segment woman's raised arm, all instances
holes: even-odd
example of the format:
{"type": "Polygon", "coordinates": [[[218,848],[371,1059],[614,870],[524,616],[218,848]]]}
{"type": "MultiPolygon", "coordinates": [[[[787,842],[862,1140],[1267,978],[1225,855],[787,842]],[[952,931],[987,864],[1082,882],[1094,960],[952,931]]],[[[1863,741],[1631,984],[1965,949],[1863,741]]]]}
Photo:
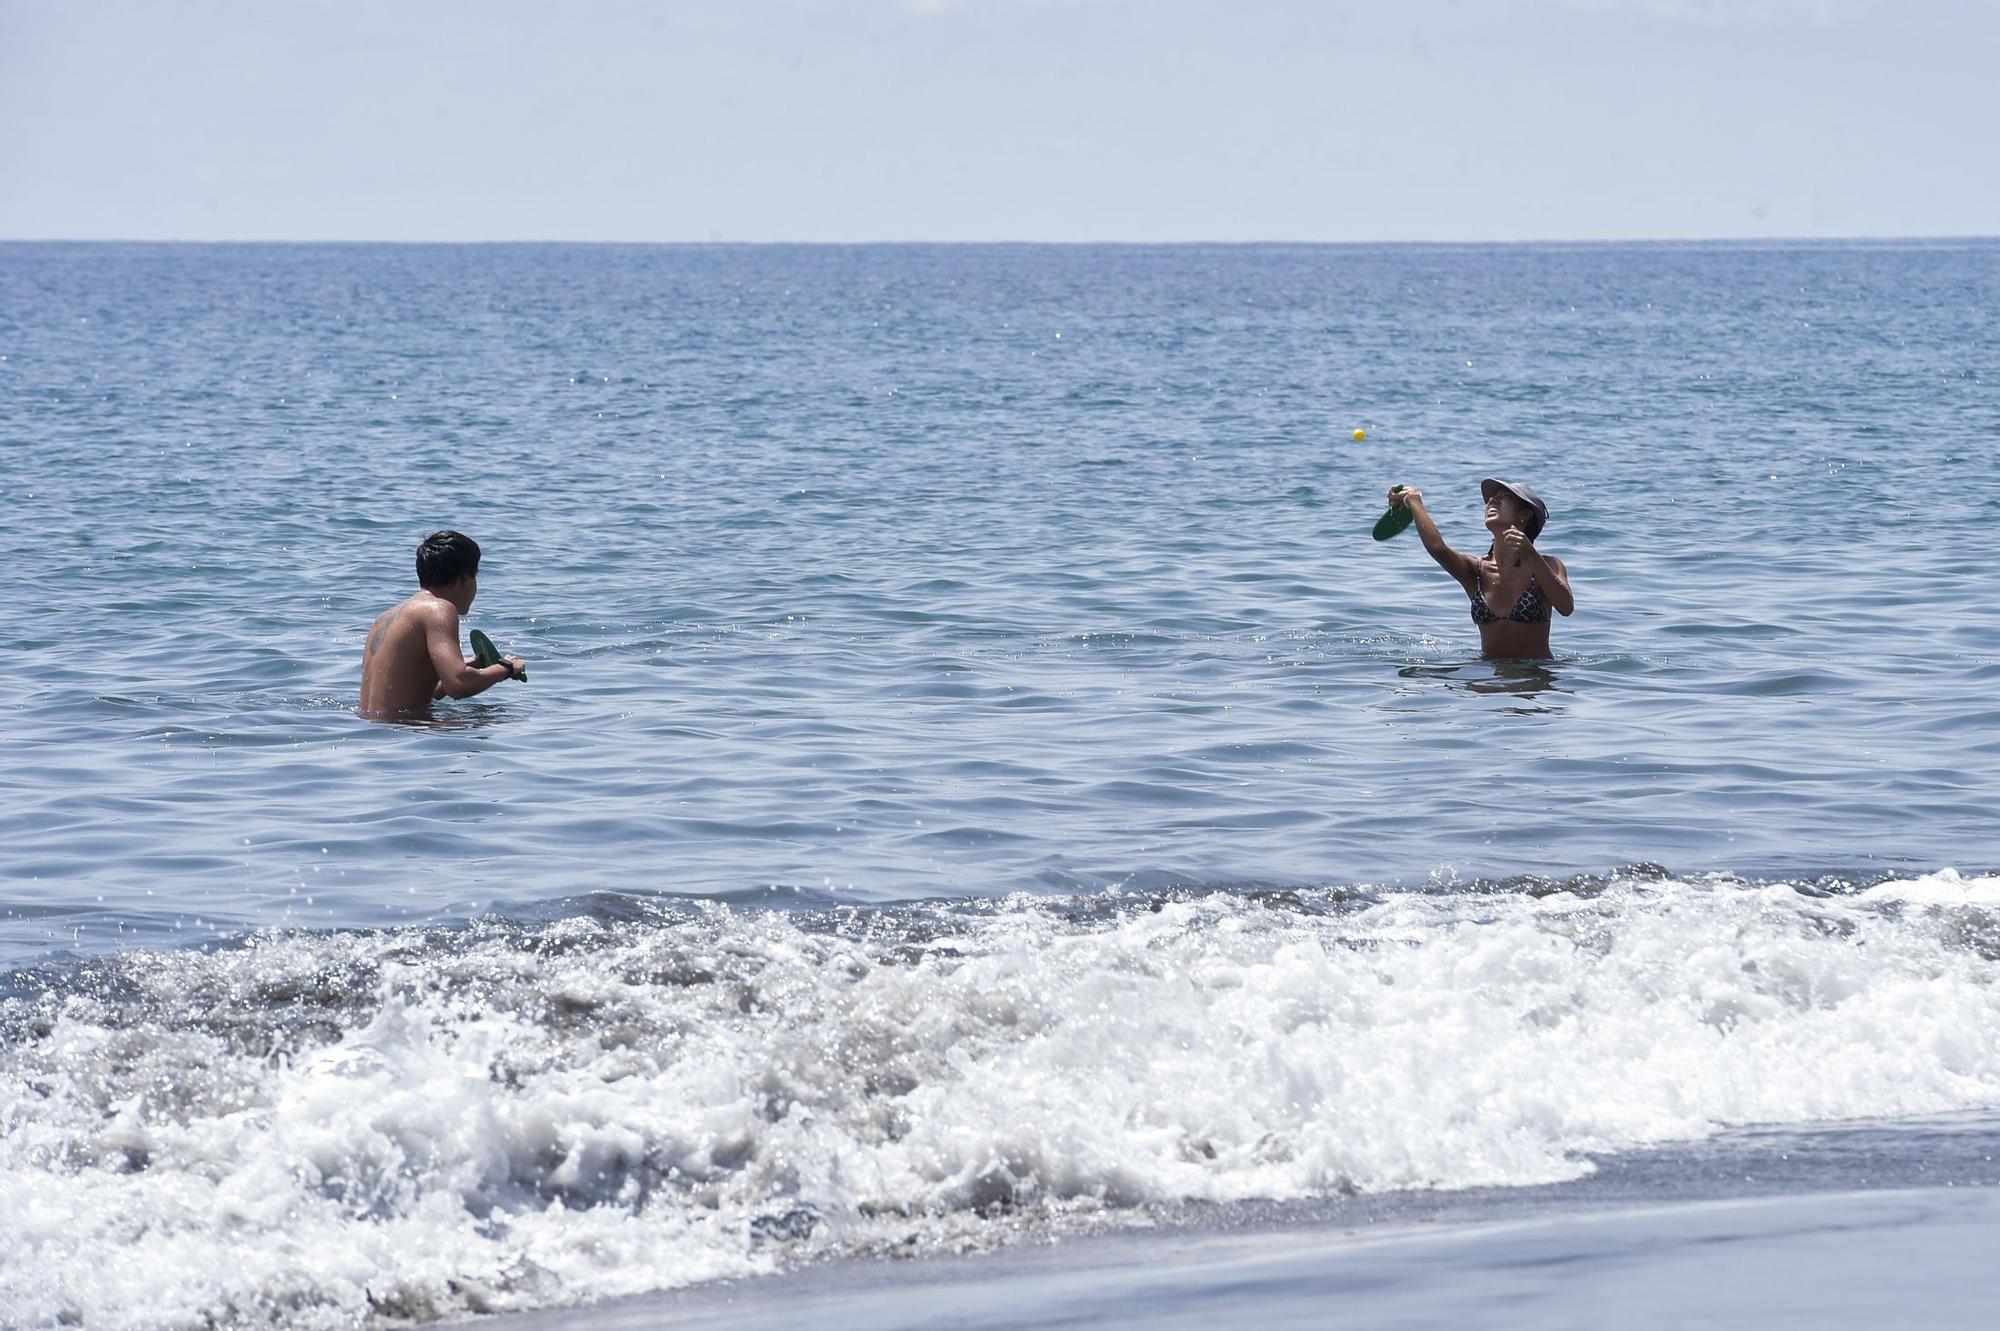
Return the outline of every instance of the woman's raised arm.
{"type": "Polygon", "coordinates": [[[1413,510],[1415,528],[1425,549],[1440,566],[1463,585],[1479,575],[1478,561],[1471,556],[1455,550],[1446,543],[1424,505],[1421,491],[1412,485],[1390,490],[1388,498],[1391,505],[1407,505],[1413,510]]]}

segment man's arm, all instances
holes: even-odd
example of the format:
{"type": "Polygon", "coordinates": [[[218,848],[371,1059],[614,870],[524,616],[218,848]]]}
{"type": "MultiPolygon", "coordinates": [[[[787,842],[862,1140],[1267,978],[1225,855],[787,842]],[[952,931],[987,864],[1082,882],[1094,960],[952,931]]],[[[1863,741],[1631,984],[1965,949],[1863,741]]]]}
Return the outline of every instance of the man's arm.
{"type": "Polygon", "coordinates": [[[485,667],[475,666],[463,657],[459,640],[459,622],[456,610],[447,604],[426,615],[426,645],[433,668],[438,678],[437,696],[463,699],[477,695],[510,677],[511,671],[503,663],[485,667]]]}
{"type": "Polygon", "coordinates": [[[1478,575],[1478,561],[1452,548],[1446,543],[1426,508],[1420,491],[1413,486],[1391,491],[1389,498],[1392,505],[1407,504],[1413,511],[1415,527],[1425,549],[1440,566],[1463,585],[1478,575]]]}

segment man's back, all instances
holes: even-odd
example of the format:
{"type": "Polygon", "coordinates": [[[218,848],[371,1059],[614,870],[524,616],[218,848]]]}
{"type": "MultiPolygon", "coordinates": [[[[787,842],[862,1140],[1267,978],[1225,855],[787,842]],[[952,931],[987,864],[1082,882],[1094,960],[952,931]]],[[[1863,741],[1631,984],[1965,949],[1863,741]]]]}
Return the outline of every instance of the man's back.
{"type": "Polygon", "coordinates": [[[425,708],[437,695],[440,678],[430,652],[433,633],[447,633],[455,648],[458,635],[458,615],[454,606],[427,590],[421,590],[377,618],[371,626],[364,651],[359,709],[364,715],[379,716],[425,708]]]}

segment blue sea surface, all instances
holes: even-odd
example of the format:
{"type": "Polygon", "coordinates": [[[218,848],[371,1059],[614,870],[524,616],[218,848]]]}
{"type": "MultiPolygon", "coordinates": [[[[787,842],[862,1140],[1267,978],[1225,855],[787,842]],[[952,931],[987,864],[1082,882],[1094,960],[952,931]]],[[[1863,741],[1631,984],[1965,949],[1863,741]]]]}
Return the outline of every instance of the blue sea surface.
{"type": "Polygon", "coordinates": [[[186,1323],[325,1325],[562,1304],[911,1242],[983,1242],[991,1221],[1274,1198],[1549,1183],[1611,1155],[1743,1125],[1983,1111],[2000,1105],[2000,242],[1330,247],[0,246],[0,1175],[3,1313],[121,1327],[170,1305],[186,1323]],[[1568,562],[1577,601],[1545,664],[1482,662],[1464,595],[1409,536],[1369,539],[1390,483],[1420,485],[1450,542],[1481,552],[1480,479],[1531,482],[1553,510],[1540,546],[1568,562]],[[530,677],[401,725],[354,714],[364,631],[413,587],[416,542],[449,526],[485,549],[472,626],[528,660],[530,677]],[[93,1251],[178,1234],[130,1290],[96,1283],[93,1251]]]}
{"type": "Polygon", "coordinates": [[[1626,865],[1806,876],[2000,865],[2000,647],[1990,534],[2000,521],[2000,244],[1285,248],[204,247],[16,244],[0,248],[0,439],[5,452],[0,713],[7,717],[0,862],[5,958],[269,924],[376,925],[598,892],[723,894],[802,887],[861,901],[1123,887],[1414,883],[1605,872],[1626,865]],[[1390,482],[1421,484],[1451,541],[1483,550],[1477,482],[1489,473],[1532,481],[1554,509],[1542,546],[1570,563],[1578,602],[1546,670],[1481,664],[1463,596],[1408,536],[1379,547],[1365,536],[1390,482]],[[436,730],[373,726],[352,716],[363,631],[412,587],[415,542],[446,525],[472,533],[487,555],[470,619],[531,661],[531,681],[439,709],[436,730]]]}

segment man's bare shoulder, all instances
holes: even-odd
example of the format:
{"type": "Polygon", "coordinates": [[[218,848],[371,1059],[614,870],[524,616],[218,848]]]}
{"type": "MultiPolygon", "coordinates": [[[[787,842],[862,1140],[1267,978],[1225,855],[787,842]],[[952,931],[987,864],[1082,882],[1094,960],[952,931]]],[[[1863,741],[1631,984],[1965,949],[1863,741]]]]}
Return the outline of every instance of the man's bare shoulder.
{"type": "Polygon", "coordinates": [[[403,643],[413,637],[422,638],[435,629],[456,633],[458,621],[457,610],[447,601],[421,591],[376,616],[367,634],[366,653],[371,656],[378,650],[392,643],[403,643]]]}
{"type": "Polygon", "coordinates": [[[456,645],[460,629],[460,615],[458,609],[449,600],[426,593],[411,602],[412,621],[423,625],[423,631],[429,638],[449,638],[456,645]]]}
{"type": "Polygon", "coordinates": [[[459,616],[456,607],[443,597],[420,591],[404,602],[402,608],[423,618],[425,622],[457,623],[459,616]]]}
{"type": "Polygon", "coordinates": [[[392,619],[419,625],[455,625],[459,618],[457,610],[449,601],[421,590],[386,612],[377,621],[378,625],[392,619]]]}

